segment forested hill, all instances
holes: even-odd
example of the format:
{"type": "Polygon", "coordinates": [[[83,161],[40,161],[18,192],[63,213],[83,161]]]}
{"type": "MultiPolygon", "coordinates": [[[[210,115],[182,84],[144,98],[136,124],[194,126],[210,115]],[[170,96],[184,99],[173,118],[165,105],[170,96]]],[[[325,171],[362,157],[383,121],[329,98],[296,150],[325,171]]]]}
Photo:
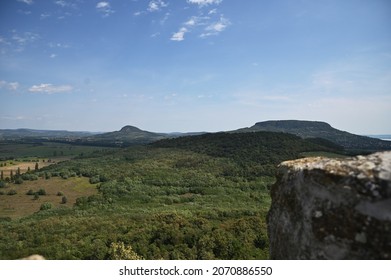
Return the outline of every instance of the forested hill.
{"type": "Polygon", "coordinates": [[[211,156],[231,158],[240,163],[256,162],[262,164],[277,164],[285,160],[292,159],[300,157],[300,153],[314,151],[337,152],[341,152],[338,146],[326,140],[320,139],[303,139],[297,136],[288,133],[270,132],[236,133],[229,133],[222,132],[218,133],[211,133],[195,136],[181,137],[173,139],[166,139],[150,144],[157,147],[176,148],[190,150],[194,152],[203,153],[211,156]]]}
{"type": "Polygon", "coordinates": [[[166,134],[158,133],[151,132],[142,130],[136,127],[128,125],[124,127],[118,131],[110,132],[92,136],[92,137],[85,138],[81,141],[84,143],[107,146],[105,145],[116,146],[126,146],[138,144],[144,144],[148,143],[168,137],[166,134]]]}
{"type": "Polygon", "coordinates": [[[271,121],[259,122],[251,127],[237,130],[236,132],[245,132],[266,131],[290,133],[305,138],[321,138],[326,139],[349,150],[364,151],[372,152],[371,151],[391,150],[391,141],[386,141],[369,137],[357,135],[336,129],[324,122],[314,121],[286,120],[277,120],[275,121],[271,121]]]}

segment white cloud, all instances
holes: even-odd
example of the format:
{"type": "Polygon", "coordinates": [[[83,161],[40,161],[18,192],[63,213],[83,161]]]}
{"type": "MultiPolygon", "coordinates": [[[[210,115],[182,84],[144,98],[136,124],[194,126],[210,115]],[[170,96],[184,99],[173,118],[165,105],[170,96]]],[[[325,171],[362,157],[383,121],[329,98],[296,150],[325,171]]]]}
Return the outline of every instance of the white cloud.
{"type": "Polygon", "coordinates": [[[16,30],[12,31],[12,35],[9,40],[6,41],[10,51],[22,52],[28,46],[32,44],[40,38],[38,34],[30,32],[18,33],[16,30]]]}
{"type": "Polygon", "coordinates": [[[29,88],[29,91],[34,93],[38,93],[53,94],[58,93],[69,92],[73,90],[73,87],[69,85],[61,85],[57,86],[50,84],[42,84],[38,85],[33,85],[33,86],[29,88]]]}
{"type": "Polygon", "coordinates": [[[20,86],[18,82],[12,82],[0,81],[0,89],[3,88],[5,88],[12,91],[16,91],[19,87],[20,86]]]}
{"type": "Polygon", "coordinates": [[[99,9],[110,8],[110,4],[107,2],[99,2],[98,4],[97,2],[96,8],[99,9]]]}
{"type": "Polygon", "coordinates": [[[51,16],[51,14],[49,13],[43,13],[40,15],[40,19],[45,19],[51,16]]]}
{"type": "Polygon", "coordinates": [[[30,5],[34,3],[33,0],[18,0],[18,2],[22,2],[26,4],[30,5]]]}
{"type": "Polygon", "coordinates": [[[73,1],[58,0],[54,2],[55,4],[64,8],[66,7],[69,8],[77,8],[77,4],[72,2],[73,1]]]}
{"type": "Polygon", "coordinates": [[[151,2],[150,0],[148,7],[148,11],[153,12],[161,10],[163,8],[168,6],[168,4],[161,0],[152,0],[151,2]]]}
{"type": "Polygon", "coordinates": [[[207,21],[211,18],[208,17],[198,16],[192,16],[188,21],[183,24],[190,27],[201,25],[207,25],[207,21]]]}
{"type": "Polygon", "coordinates": [[[54,54],[54,53],[50,55],[50,58],[56,58],[57,56],[57,54],[54,54]]]}
{"type": "Polygon", "coordinates": [[[166,21],[167,21],[170,16],[170,14],[168,11],[160,21],[160,24],[163,25],[164,25],[166,21]]]}
{"type": "Polygon", "coordinates": [[[217,13],[217,9],[213,9],[209,11],[208,14],[209,15],[216,14],[217,13]]]}
{"type": "Polygon", "coordinates": [[[205,6],[213,4],[217,5],[221,3],[223,1],[221,0],[187,0],[188,3],[192,4],[196,4],[202,7],[203,6],[205,6]]]}
{"type": "Polygon", "coordinates": [[[103,14],[104,17],[106,17],[115,12],[111,8],[111,6],[109,2],[101,1],[103,2],[98,2],[96,6],[97,11],[103,14]]]}
{"type": "Polygon", "coordinates": [[[30,43],[36,41],[39,37],[39,35],[35,33],[30,32],[26,32],[22,34],[19,34],[15,32],[14,33],[12,37],[12,41],[13,40],[20,45],[24,45],[28,43],[30,43]]]}
{"type": "Polygon", "coordinates": [[[184,37],[185,33],[189,32],[187,28],[183,27],[179,29],[179,31],[173,34],[171,38],[172,41],[183,41],[184,39],[184,37]]]}
{"type": "Polygon", "coordinates": [[[216,35],[223,31],[231,24],[229,20],[222,15],[218,18],[217,16],[211,15],[204,15],[202,12],[200,16],[194,16],[190,17],[187,21],[183,23],[179,31],[175,33],[171,38],[171,40],[180,41],[184,40],[185,33],[192,31],[196,32],[200,30],[200,26],[205,26],[201,30],[202,34],[198,37],[204,38],[209,36],[216,35]]]}
{"type": "Polygon", "coordinates": [[[67,6],[67,2],[66,2],[63,0],[57,0],[59,1],[55,1],[55,5],[56,4],[62,7],[66,7],[67,6]]]}
{"type": "Polygon", "coordinates": [[[218,21],[211,24],[205,28],[206,33],[202,33],[200,37],[206,37],[219,34],[219,33],[223,31],[231,24],[230,21],[222,16],[221,17],[218,21]]]}

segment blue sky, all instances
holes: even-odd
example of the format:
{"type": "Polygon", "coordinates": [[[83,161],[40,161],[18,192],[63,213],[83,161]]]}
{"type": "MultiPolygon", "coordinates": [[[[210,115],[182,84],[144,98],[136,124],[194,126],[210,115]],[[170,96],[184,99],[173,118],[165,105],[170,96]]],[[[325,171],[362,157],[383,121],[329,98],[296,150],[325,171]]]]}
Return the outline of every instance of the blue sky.
{"type": "Polygon", "coordinates": [[[0,3],[0,128],[21,128],[108,131],[118,130],[125,125],[132,125],[154,132],[219,131],[248,127],[259,121],[275,119],[297,119],[326,121],[336,128],[360,134],[391,133],[391,1],[385,0],[284,0],[116,0],[104,1],[82,0],[6,0],[0,3]]]}

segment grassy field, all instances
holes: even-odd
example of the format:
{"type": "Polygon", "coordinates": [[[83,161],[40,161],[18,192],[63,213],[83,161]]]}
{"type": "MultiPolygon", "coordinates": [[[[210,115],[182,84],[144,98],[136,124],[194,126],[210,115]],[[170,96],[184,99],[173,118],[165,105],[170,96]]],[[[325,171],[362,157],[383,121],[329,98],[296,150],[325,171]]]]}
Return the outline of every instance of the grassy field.
{"type": "Polygon", "coordinates": [[[52,204],[54,208],[71,208],[79,197],[89,196],[97,193],[96,184],[90,184],[88,178],[73,177],[68,179],[56,178],[58,177],[46,180],[41,178],[35,181],[24,181],[23,184],[9,184],[7,187],[0,189],[4,194],[0,196],[0,217],[4,217],[19,218],[30,215],[40,210],[40,207],[43,203],[48,202],[52,204]],[[39,191],[41,189],[45,190],[46,195],[40,195],[38,199],[35,199],[34,195],[26,195],[31,189],[34,193],[39,191]],[[7,195],[12,190],[16,190],[16,195],[7,195]],[[67,203],[62,203],[62,198],[64,195],[67,199],[67,203]],[[59,196],[60,191],[63,195],[59,196]]]}
{"type": "Polygon", "coordinates": [[[14,176],[15,175],[16,175],[19,169],[21,174],[26,173],[26,172],[35,170],[36,165],[38,162],[38,169],[41,168],[54,164],[65,161],[72,159],[69,155],[68,157],[65,156],[61,157],[57,157],[53,159],[44,158],[46,159],[38,158],[28,158],[12,160],[0,161],[0,173],[2,170],[3,174],[4,179],[5,178],[10,177],[12,171],[14,176]]]}

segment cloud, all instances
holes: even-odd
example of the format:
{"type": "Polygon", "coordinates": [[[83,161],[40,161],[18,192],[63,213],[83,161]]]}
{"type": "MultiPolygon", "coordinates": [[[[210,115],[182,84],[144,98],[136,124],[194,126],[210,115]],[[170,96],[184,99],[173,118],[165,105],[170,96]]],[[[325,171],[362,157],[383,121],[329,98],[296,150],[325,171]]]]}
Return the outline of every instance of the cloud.
{"type": "Polygon", "coordinates": [[[134,12],[133,15],[135,16],[139,16],[143,14],[145,12],[141,11],[136,11],[138,12],[134,12]]]}
{"type": "Polygon", "coordinates": [[[111,6],[109,2],[101,1],[103,2],[98,2],[96,6],[97,11],[103,14],[104,17],[106,17],[115,12],[111,8],[111,6]]]}
{"type": "Polygon", "coordinates": [[[213,9],[209,11],[208,14],[209,15],[216,14],[217,13],[217,9],[213,9]]]}
{"type": "Polygon", "coordinates": [[[66,1],[62,0],[57,0],[59,1],[55,1],[55,5],[56,4],[62,7],[66,7],[68,4],[66,1]]]}
{"type": "Polygon", "coordinates": [[[172,41],[183,41],[184,39],[184,37],[185,33],[189,32],[187,28],[183,27],[179,29],[179,31],[173,34],[171,38],[172,41]]]}
{"type": "Polygon", "coordinates": [[[190,27],[192,27],[202,25],[207,25],[207,21],[211,18],[210,17],[204,16],[192,16],[188,21],[183,24],[190,27]]]}
{"type": "Polygon", "coordinates": [[[30,43],[36,41],[40,37],[38,34],[30,32],[24,32],[23,34],[19,34],[14,31],[14,33],[12,37],[12,41],[13,40],[20,45],[24,45],[28,43],[30,43]]]}
{"type": "Polygon", "coordinates": [[[5,51],[9,51],[20,52],[24,51],[25,48],[33,43],[39,39],[41,37],[37,34],[32,32],[28,32],[20,33],[13,29],[12,33],[9,38],[1,38],[0,43],[5,47],[7,47],[2,50],[5,51]]]}
{"type": "Polygon", "coordinates": [[[0,89],[3,88],[5,88],[12,91],[16,91],[19,87],[20,86],[18,82],[12,82],[0,81],[0,89]]]}
{"type": "Polygon", "coordinates": [[[219,34],[219,33],[223,31],[230,25],[231,25],[230,21],[222,16],[221,16],[219,20],[218,21],[211,24],[205,28],[205,30],[206,32],[201,34],[200,37],[206,37],[219,34]]]}
{"type": "Polygon", "coordinates": [[[62,7],[63,8],[71,8],[76,9],[77,7],[76,1],[72,1],[68,0],[69,1],[62,0],[58,0],[54,2],[57,5],[62,7]]]}
{"type": "Polygon", "coordinates": [[[22,2],[26,4],[30,5],[34,3],[33,0],[18,0],[18,2],[22,2]]]}
{"type": "Polygon", "coordinates": [[[209,5],[213,4],[217,5],[221,3],[223,1],[221,0],[187,0],[188,3],[192,4],[196,4],[200,6],[200,7],[209,5]]]}
{"type": "Polygon", "coordinates": [[[40,19],[45,19],[51,16],[51,14],[49,13],[43,13],[40,15],[40,19]]]}
{"type": "Polygon", "coordinates": [[[168,4],[161,0],[152,0],[151,2],[150,0],[148,7],[148,11],[152,12],[159,11],[163,8],[168,6],[168,4]]]}
{"type": "Polygon", "coordinates": [[[53,94],[58,93],[69,92],[73,90],[73,87],[69,85],[61,85],[57,86],[50,84],[41,84],[39,85],[34,85],[28,89],[30,90],[28,91],[35,93],[53,94]]]}

